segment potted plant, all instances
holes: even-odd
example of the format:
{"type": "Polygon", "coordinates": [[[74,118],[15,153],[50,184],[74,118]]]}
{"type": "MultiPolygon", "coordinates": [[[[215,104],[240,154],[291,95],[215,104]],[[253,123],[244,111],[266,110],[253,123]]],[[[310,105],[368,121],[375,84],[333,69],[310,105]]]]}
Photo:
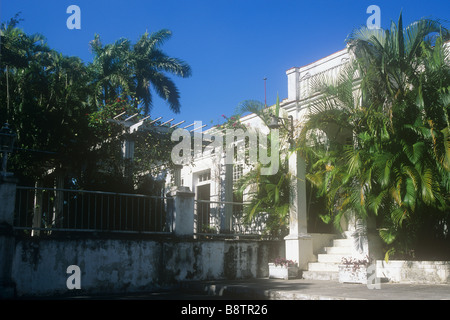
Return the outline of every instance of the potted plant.
{"type": "Polygon", "coordinates": [[[370,263],[368,256],[363,259],[359,259],[350,257],[346,258],[346,257],[342,258],[341,263],[339,266],[339,283],[356,283],[367,284],[367,269],[370,263]]]}
{"type": "Polygon", "coordinates": [[[288,279],[297,278],[298,274],[298,266],[296,262],[292,260],[288,260],[283,258],[276,258],[274,261],[269,263],[269,278],[283,279],[287,280],[288,279]]]}
{"type": "Polygon", "coordinates": [[[201,234],[200,238],[207,239],[212,239],[213,237],[213,235],[217,234],[217,231],[215,227],[214,226],[204,225],[203,225],[201,229],[201,234]]]}

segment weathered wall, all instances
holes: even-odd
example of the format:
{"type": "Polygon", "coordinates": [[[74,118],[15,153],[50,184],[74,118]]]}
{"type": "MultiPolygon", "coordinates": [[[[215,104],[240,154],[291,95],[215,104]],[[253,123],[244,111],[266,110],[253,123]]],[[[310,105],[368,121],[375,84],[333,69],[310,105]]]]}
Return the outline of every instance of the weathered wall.
{"type": "Polygon", "coordinates": [[[331,244],[333,240],[339,238],[339,235],[335,234],[314,233],[309,234],[312,238],[313,251],[314,255],[316,255],[323,252],[324,247],[329,246],[331,244]]]}
{"type": "Polygon", "coordinates": [[[269,260],[284,254],[284,242],[260,241],[240,241],[236,240],[216,241],[183,240],[175,239],[156,240],[142,239],[137,240],[127,239],[17,239],[12,270],[12,278],[16,285],[17,296],[81,293],[101,293],[134,292],[172,286],[182,281],[189,280],[230,279],[264,277],[268,276],[267,264],[269,260]],[[65,284],[70,274],[65,273],[69,265],[78,265],[81,271],[81,290],[69,290],[65,284]]]}
{"type": "Polygon", "coordinates": [[[394,260],[387,262],[383,260],[376,260],[376,273],[378,278],[385,279],[389,281],[401,283],[422,283],[445,284],[450,283],[450,261],[416,261],[394,260]]]}

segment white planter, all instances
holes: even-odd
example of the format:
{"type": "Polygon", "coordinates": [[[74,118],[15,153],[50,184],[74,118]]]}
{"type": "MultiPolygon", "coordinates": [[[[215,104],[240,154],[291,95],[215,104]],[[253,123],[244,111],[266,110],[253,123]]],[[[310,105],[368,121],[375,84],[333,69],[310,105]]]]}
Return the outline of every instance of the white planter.
{"type": "Polygon", "coordinates": [[[273,263],[269,263],[269,278],[280,279],[286,279],[284,280],[296,278],[298,277],[298,267],[295,265],[286,266],[276,265],[273,263]]]}
{"type": "Polygon", "coordinates": [[[356,267],[352,265],[339,265],[339,282],[342,283],[354,283],[367,284],[367,268],[364,266],[358,266],[356,267]]]}

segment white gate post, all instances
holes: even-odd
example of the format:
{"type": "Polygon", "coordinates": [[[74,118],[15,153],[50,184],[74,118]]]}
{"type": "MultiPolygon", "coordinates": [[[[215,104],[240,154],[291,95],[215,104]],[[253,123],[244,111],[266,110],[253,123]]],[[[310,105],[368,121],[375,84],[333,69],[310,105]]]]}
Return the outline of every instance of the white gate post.
{"type": "Polygon", "coordinates": [[[289,224],[289,235],[285,237],[286,259],[292,260],[297,262],[300,270],[306,270],[309,262],[314,261],[315,257],[313,253],[312,237],[307,232],[307,226],[306,183],[305,177],[306,171],[306,163],[300,156],[296,150],[289,156],[289,171],[291,175],[290,194],[290,208],[289,215],[290,219],[289,224]]]}
{"type": "Polygon", "coordinates": [[[176,187],[172,188],[168,195],[174,198],[168,201],[173,201],[172,206],[172,225],[173,231],[176,236],[186,237],[193,236],[194,230],[194,200],[195,192],[190,191],[189,187],[185,187],[176,187]]]}

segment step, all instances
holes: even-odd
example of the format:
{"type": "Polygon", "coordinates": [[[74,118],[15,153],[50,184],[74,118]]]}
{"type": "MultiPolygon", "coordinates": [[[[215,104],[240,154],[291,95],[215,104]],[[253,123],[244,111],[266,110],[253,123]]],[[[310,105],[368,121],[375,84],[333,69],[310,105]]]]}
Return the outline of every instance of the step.
{"type": "Polygon", "coordinates": [[[354,243],[354,239],[333,239],[333,247],[324,247],[324,252],[326,253],[318,254],[317,257],[318,262],[314,262],[308,263],[308,271],[303,271],[302,276],[304,279],[315,280],[338,280],[339,276],[339,266],[341,263],[343,258],[351,256],[353,248],[354,243]]]}
{"type": "Polygon", "coordinates": [[[333,242],[333,246],[336,247],[353,247],[354,241],[353,239],[334,239],[333,242]]]}
{"type": "Polygon", "coordinates": [[[341,263],[343,258],[345,257],[346,258],[350,256],[346,254],[318,254],[318,262],[325,263],[332,263],[339,264],[341,263]]]}
{"type": "Polygon", "coordinates": [[[314,280],[339,280],[339,274],[338,272],[328,271],[305,271],[301,274],[303,279],[314,280]]]}
{"type": "Polygon", "coordinates": [[[333,263],[313,262],[312,263],[308,263],[308,271],[325,271],[338,272],[339,270],[339,265],[334,263],[333,263]]]}
{"type": "Polygon", "coordinates": [[[324,250],[327,254],[336,254],[351,255],[352,253],[352,248],[347,246],[338,246],[336,247],[325,247],[324,250]]]}

